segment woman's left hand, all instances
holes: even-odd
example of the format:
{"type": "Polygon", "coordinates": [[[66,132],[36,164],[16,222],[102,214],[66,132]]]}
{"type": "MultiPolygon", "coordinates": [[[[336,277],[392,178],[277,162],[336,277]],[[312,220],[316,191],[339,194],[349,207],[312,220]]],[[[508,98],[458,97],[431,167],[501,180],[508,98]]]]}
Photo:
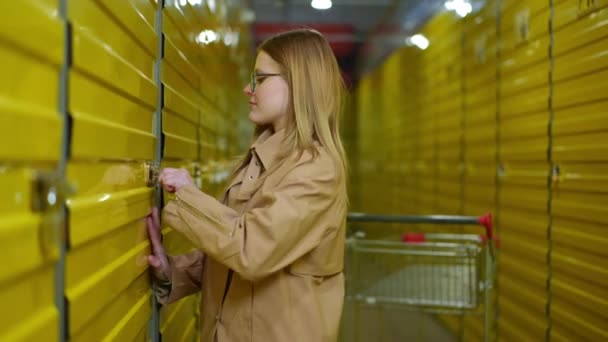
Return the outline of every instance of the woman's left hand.
{"type": "Polygon", "coordinates": [[[171,193],[177,192],[182,188],[189,185],[194,185],[194,182],[189,173],[186,169],[165,168],[161,171],[158,179],[163,189],[171,193]]]}

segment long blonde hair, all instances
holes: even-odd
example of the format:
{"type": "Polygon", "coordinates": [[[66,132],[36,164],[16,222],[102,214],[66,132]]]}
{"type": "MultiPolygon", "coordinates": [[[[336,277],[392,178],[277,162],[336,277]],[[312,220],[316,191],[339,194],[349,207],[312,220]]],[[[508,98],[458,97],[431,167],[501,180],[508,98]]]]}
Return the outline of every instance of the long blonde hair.
{"type": "MultiPolygon", "coordinates": [[[[289,85],[290,93],[290,110],[285,131],[285,138],[279,154],[279,161],[266,172],[267,175],[280,166],[295,151],[302,153],[309,150],[315,158],[318,153],[314,145],[316,139],[330,155],[336,167],[340,189],[346,194],[347,163],[344,149],[340,136],[340,119],[344,105],[345,87],[337,61],[326,39],[318,31],[310,29],[297,29],[278,34],[264,41],[258,48],[258,53],[262,51],[268,54],[281,67],[281,73],[289,85]]],[[[238,172],[247,165],[251,157],[250,151],[239,162],[231,178],[235,177],[238,172]]],[[[256,126],[254,133],[254,140],[264,131],[271,128],[264,126],[256,126]]]]}

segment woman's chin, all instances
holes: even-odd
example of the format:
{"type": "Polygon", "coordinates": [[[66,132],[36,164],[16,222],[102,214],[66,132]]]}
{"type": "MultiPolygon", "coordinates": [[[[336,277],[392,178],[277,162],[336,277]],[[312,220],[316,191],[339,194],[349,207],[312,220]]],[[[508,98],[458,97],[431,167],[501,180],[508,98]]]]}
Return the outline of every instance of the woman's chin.
{"type": "Polygon", "coordinates": [[[253,124],[258,125],[263,125],[266,123],[260,116],[257,112],[252,110],[252,111],[249,112],[249,119],[253,124]]]}

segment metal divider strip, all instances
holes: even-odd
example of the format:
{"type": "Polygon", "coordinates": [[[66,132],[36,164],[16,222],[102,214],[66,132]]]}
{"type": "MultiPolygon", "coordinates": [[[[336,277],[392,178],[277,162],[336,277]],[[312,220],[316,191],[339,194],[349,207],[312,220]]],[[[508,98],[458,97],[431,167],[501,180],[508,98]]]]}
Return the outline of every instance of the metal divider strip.
{"type": "Polygon", "coordinates": [[[548,104],[549,116],[547,130],[548,138],[547,159],[549,166],[549,170],[547,178],[548,193],[547,206],[548,221],[547,234],[547,267],[548,271],[547,280],[547,299],[546,316],[547,322],[546,337],[546,341],[550,341],[552,324],[551,316],[552,290],[551,282],[552,278],[552,225],[553,221],[552,206],[552,202],[553,192],[552,188],[553,178],[560,175],[557,174],[559,169],[553,160],[553,121],[554,117],[553,106],[553,90],[554,84],[553,80],[554,60],[553,52],[554,44],[554,35],[553,24],[555,8],[553,0],[548,1],[550,5],[549,32],[549,41],[548,54],[549,62],[548,81],[549,85],[548,104]]]}
{"type": "MultiPolygon", "coordinates": [[[[64,26],[63,61],[60,68],[58,98],[58,110],[63,120],[62,138],[61,147],[61,154],[57,171],[57,177],[62,181],[59,185],[67,189],[66,176],[67,163],[70,157],[72,134],[72,120],[69,111],[69,72],[72,62],[72,38],[71,25],[68,19],[68,0],[58,0],[58,5],[59,15],[63,22],[64,26]]],[[[68,309],[68,302],[64,292],[65,288],[65,281],[66,255],[68,247],[69,222],[68,217],[69,214],[65,197],[60,200],[62,215],[59,231],[59,258],[56,264],[54,277],[55,289],[55,302],[59,315],[59,332],[58,341],[67,341],[69,328],[68,309]]]]}
{"type": "MultiPolygon", "coordinates": [[[[155,29],[158,40],[157,47],[157,58],[154,65],[154,80],[157,86],[158,91],[157,108],[154,117],[154,133],[157,139],[155,155],[154,166],[160,170],[160,165],[163,157],[164,143],[162,128],[162,112],[164,105],[164,90],[162,82],[162,62],[164,55],[163,13],[165,0],[158,0],[155,18],[155,29]]],[[[161,341],[160,328],[160,317],[159,306],[154,294],[151,301],[152,309],[152,314],[149,325],[149,331],[152,342],[157,342],[161,341]]],[[[162,207],[163,200],[162,195],[162,191],[156,183],[154,194],[154,206],[158,208],[162,207]]],[[[151,288],[155,286],[154,283],[151,283],[151,288]]]]}

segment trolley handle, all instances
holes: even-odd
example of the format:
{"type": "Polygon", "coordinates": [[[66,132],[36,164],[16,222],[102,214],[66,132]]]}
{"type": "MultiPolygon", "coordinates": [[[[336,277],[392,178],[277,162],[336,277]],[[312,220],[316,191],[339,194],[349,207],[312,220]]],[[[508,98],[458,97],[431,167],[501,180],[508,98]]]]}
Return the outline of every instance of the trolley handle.
{"type": "MultiPolygon", "coordinates": [[[[347,219],[349,222],[376,223],[422,223],[445,224],[455,224],[480,225],[485,227],[485,237],[489,240],[494,240],[498,245],[498,240],[494,235],[492,219],[492,214],[489,212],[479,217],[475,216],[441,215],[382,215],[359,213],[347,213],[347,219]]],[[[413,242],[420,242],[424,241],[424,235],[417,233],[406,233],[403,238],[413,242]]]]}

